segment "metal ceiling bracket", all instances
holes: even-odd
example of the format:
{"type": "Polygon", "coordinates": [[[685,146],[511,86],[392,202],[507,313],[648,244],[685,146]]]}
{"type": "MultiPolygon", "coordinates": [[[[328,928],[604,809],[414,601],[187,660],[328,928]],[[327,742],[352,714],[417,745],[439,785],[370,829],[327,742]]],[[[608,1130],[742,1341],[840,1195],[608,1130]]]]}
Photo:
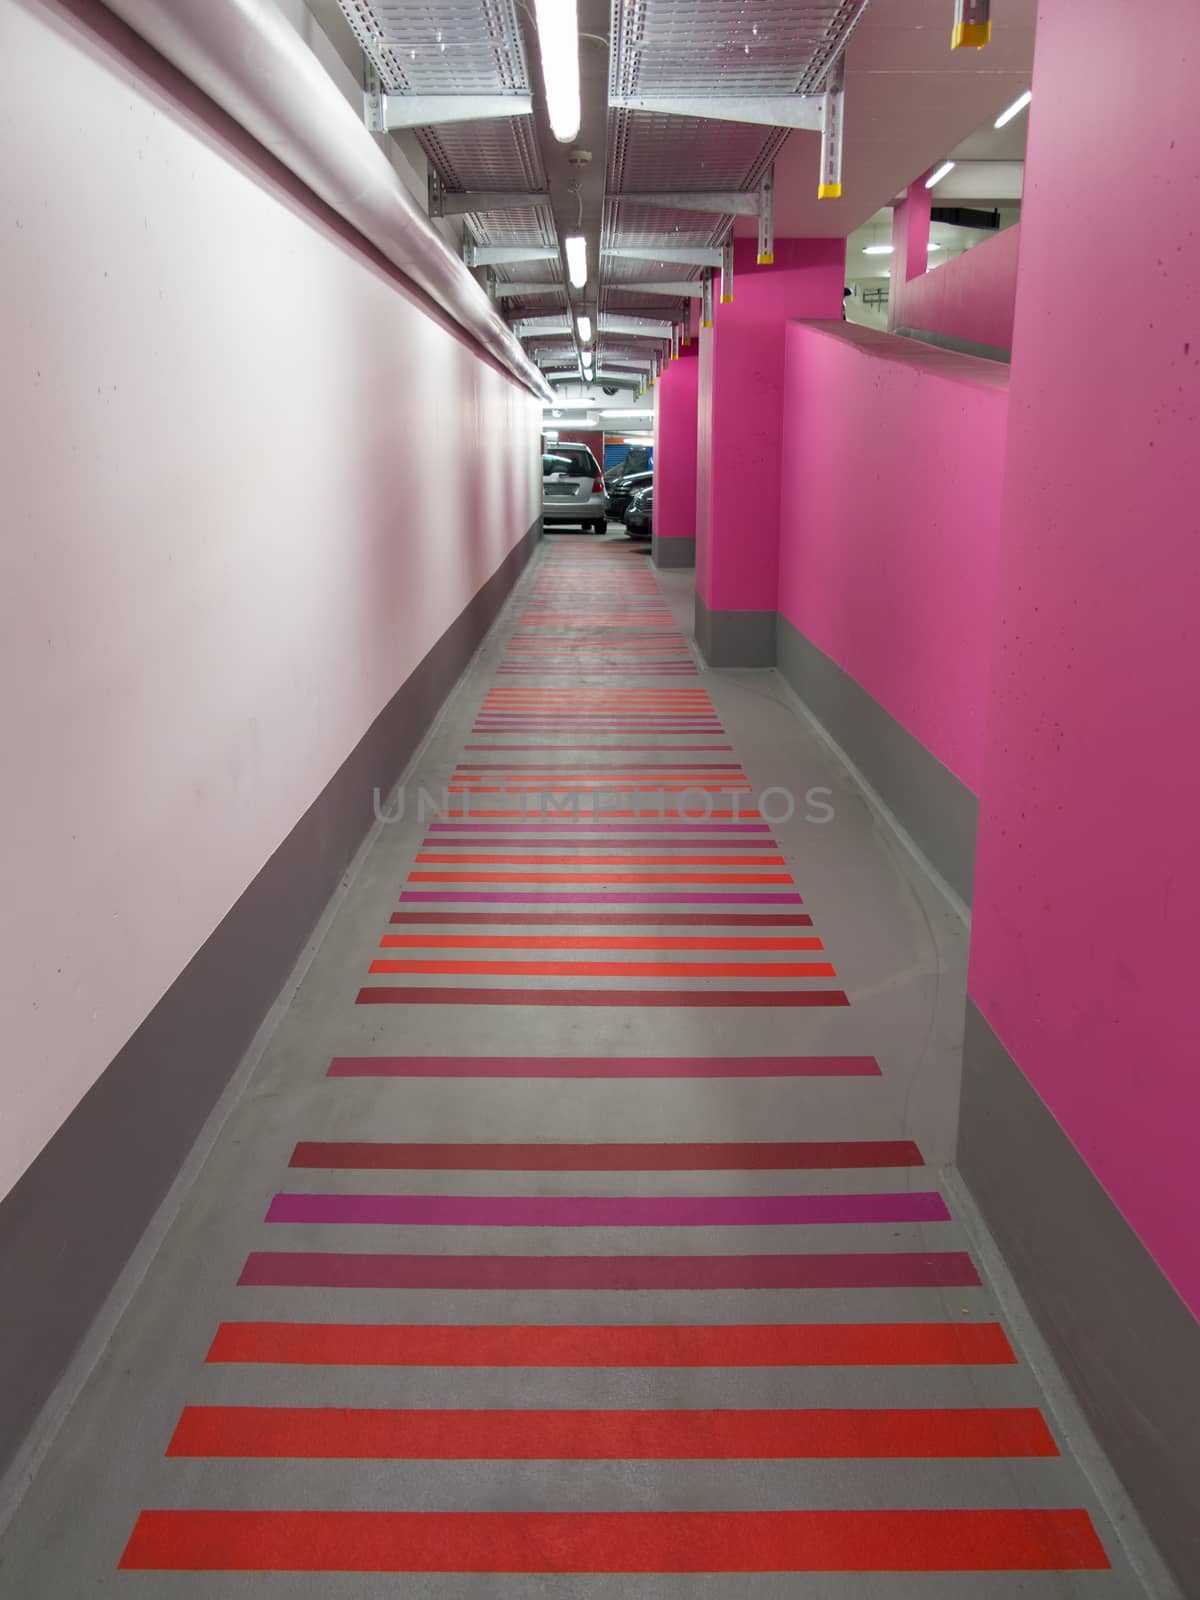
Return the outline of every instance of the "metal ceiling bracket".
{"type": "Polygon", "coordinates": [[[678,246],[665,244],[646,246],[604,246],[602,253],[606,256],[623,259],[719,268],[722,263],[722,252],[720,248],[678,246]]]}
{"type": "Polygon", "coordinates": [[[956,0],[955,13],[951,45],[952,50],[967,47],[982,48],[990,41],[990,0],[956,0]]]}
{"type": "Polygon", "coordinates": [[[723,247],[720,253],[721,257],[720,267],[721,279],[720,299],[722,304],[732,303],[734,298],[734,253],[732,240],[723,247]]]}
{"type": "MultiPolygon", "coordinates": [[[[481,191],[447,192],[438,181],[438,209],[430,214],[440,217],[530,209],[549,205],[549,194],[544,192],[515,192],[481,191]]],[[[431,167],[431,191],[433,174],[431,167]]]]}
{"type": "Polygon", "coordinates": [[[561,283],[535,283],[494,280],[494,295],[499,300],[547,295],[565,295],[565,290],[561,283]]]}
{"type": "Polygon", "coordinates": [[[518,338],[527,338],[543,335],[570,334],[572,330],[572,323],[566,315],[559,317],[550,316],[520,319],[513,323],[513,331],[518,338]]]}
{"type": "Polygon", "coordinates": [[[775,170],[773,162],[762,182],[759,193],[758,217],[759,225],[757,264],[761,266],[774,264],[775,210],[775,170]]]}
{"type": "Polygon", "coordinates": [[[714,319],[713,288],[714,281],[712,275],[706,275],[702,282],[701,321],[702,328],[712,328],[714,319]]]}
{"type": "Polygon", "coordinates": [[[609,105],[618,109],[793,129],[819,130],[821,123],[821,97],[816,95],[734,96],[695,97],[681,96],[637,96],[610,94],[609,105]]]}
{"type": "Polygon", "coordinates": [[[423,95],[387,93],[380,84],[377,75],[372,73],[364,90],[364,119],[370,131],[380,133],[420,127],[532,115],[533,104],[531,95],[509,94],[445,94],[423,95]]]}
{"type": "Polygon", "coordinates": [[[626,317],[611,313],[600,313],[598,321],[599,331],[604,333],[660,339],[670,339],[673,325],[670,321],[658,321],[646,318],[626,317]]]}
{"type": "Polygon", "coordinates": [[[464,242],[464,262],[469,267],[478,267],[488,265],[507,265],[535,261],[560,260],[560,252],[558,246],[544,246],[539,244],[519,245],[488,245],[469,240],[464,242]]]}
{"type": "Polygon", "coordinates": [[[672,191],[668,192],[625,192],[607,195],[606,199],[611,202],[643,204],[660,208],[725,215],[758,215],[761,197],[758,191],[672,191]]]}
{"type": "Polygon", "coordinates": [[[627,283],[623,281],[613,281],[607,285],[608,289],[631,294],[643,293],[678,298],[683,297],[697,299],[703,296],[703,279],[689,280],[627,283]]]}
{"type": "Polygon", "coordinates": [[[845,58],[844,51],[831,68],[822,99],[823,110],[820,173],[818,199],[840,198],[842,191],[842,161],[844,114],[845,58]]]}

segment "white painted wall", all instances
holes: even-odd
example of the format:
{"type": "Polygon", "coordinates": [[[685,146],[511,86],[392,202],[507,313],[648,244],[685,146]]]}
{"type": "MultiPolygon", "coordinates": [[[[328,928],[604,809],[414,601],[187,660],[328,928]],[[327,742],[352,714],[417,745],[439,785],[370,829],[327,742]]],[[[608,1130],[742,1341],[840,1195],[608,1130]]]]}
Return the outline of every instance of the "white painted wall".
{"type": "Polygon", "coordinates": [[[49,0],[0,0],[0,486],[0,796],[0,1195],[8,1190],[255,876],[409,674],[540,513],[539,402],[473,353],[307,207],[49,0]]]}

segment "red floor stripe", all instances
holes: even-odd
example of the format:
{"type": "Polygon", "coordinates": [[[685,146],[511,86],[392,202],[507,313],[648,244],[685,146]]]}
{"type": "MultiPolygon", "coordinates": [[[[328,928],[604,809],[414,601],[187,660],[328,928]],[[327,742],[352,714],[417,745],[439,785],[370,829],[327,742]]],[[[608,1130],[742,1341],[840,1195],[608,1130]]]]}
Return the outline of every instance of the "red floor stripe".
{"type": "Polygon", "coordinates": [[[823,949],[822,941],[815,937],[723,936],[699,937],[658,935],[646,936],[602,935],[589,936],[543,935],[466,935],[400,934],[383,936],[380,942],[382,948],[527,949],[572,950],[662,950],[684,951],[711,950],[734,951],[818,951],[823,949]]]}
{"type": "Polygon", "coordinates": [[[837,976],[834,966],[829,962],[681,961],[674,962],[577,960],[399,959],[382,958],[371,961],[369,970],[372,975],[410,975],[593,978],[746,978],[775,979],[820,978],[837,976]]]}
{"type": "Polygon", "coordinates": [[[961,1325],[952,1323],[642,1326],[530,1326],[394,1325],[253,1322],[221,1324],[206,1358],[209,1363],[355,1366],[688,1368],[1012,1365],[1017,1359],[999,1323],[961,1325]]]}
{"type": "Polygon", "coordinates": [[[296,1145],[288,1166],[293,1168],[339,1170],[606,1171],[716,1171],[868,1169],[924,1166],[918,1146],[910,1140],[797,1142],[520,1144],[329,1141],[301,1141],[296,1145]]]}
{"type": "Polygon", "coordinates": [[[500,1410],[187,1406],[166,1451],[167,1457],[395,1460],[741,1460],[968,1459],[1053,1457],[1059,1453],[1045,1421],[1036,1409],[978,1408],[971,1409],[663,1410],[500,1410]]]}
{"type": "Polygon", "coordinates": [[[553,1057],[370,1056],[333,1058],[328,1077],[513,1077],[581,1079],[759,1077],[879,1077],[882,1072],[873,1056],[619,1058],[553,1057]]]}
{"type": "Polygon", "coordinates": [[[801,1008],[848,1007],[850,998],[842,991],[797,990],[793,991],[632,990],[506,989],[452,987],[394,987],[362,987],[356,997],[356,1005],[471,1005],[596,1007],[709,1008],[801,1008]]]}
{"type": "Polygon", "coordinates": [[[708,884],[791,885],[795,881],[789,872],[700,872],[689,870],[674,873],[641,871],[629,872],[601,871],[596,872],[452,871],[431,871],[413,870],[408,875],[407,882],[430,884],[484,884],[501,886],[514,885],[572,884],[617,885],[677,885],[708,884]]]}
{"type": "Polygon", "coordinates": [[[501,1512],[142,1511],[120,1563],[122,1570],[183,1571],[510,1573],[694,1573],[1074,1571],[1107,1569],[1109,1563],[1086,1510],[987,1510],[567,1513],[501,1512]]]}
{"type": "Polygon", "coordinates": [[[718,913],[600,913],[560,912],[550,913],[513,911],[509,912],[399,912],[391,914],[390,923],[404,925],[512,925],[531,926],[570,925],[593,926],[797,926],[812,927],[812,917],[804,913],[752,913],[740,914],[718,913]]]}

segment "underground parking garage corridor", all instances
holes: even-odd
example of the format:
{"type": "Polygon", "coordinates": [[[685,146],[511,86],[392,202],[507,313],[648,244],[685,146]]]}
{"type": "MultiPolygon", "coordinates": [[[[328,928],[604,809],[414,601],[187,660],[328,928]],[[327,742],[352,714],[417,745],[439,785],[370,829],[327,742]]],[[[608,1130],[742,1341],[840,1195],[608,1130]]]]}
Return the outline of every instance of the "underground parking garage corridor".
{"type": "MultiPolygon", "coordinates": [[[[1182,50],[1148,59],[1135,6],[911,0],[676,5],[669,0],[0,0],[6,303],[3,619],[5,1038],[0,1145],[0,1597],[663,1597],[1176,1597],[1200,1592],[1195,1496],[1200,1407],[1189,914],[1200,871],[1194,829],[1194,445],[1200,357],[1189,221],[1200,198],[1200,131],[1182,50]],[[1084,235],[1102,246],[1104,285],[1082,284],[1069,256],[1084,235]],[[1116,124],[1102,107],[1143,89],[1151,110],[1116,124]]],[[[1175,43],[1200,42],[1200,18],[1171,1],[1175,43]]]]}

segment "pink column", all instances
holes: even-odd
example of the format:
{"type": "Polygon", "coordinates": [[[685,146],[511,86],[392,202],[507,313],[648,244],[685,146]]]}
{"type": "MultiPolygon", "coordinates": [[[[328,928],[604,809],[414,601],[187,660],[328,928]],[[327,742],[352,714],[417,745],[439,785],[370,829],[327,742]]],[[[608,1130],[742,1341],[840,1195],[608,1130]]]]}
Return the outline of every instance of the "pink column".
{"type": "Polygon", "coordinates": [[[757,267],[755,240],[736,239],[734,303],[718,306],[714,328],[702,331],[699,369],[697,501],[697,639],[712,664],[760,664],[772,659],[777,592],[785,327],[793,319],[841,319],[845,264],[845,240],[832,239],[776,239],[774,266],[757,267]]]}
{"type": "Polygon", "coordinates": [[[961,1162],[1044,1325],[1073,1366],[1114,1462],[1189,1594],[1200,1594],[1195,1487],[1200,1478],[1200,1330],[1200,1311],[1200,1069],[1197,968],[1200,868],[1200,552],[1196,494],[1200,417],[1200,291],[1196,252],[1200,193],[1195,72],[1200,53],[1200,10],[1193,0],[1164,0],[1152,9],[1110,0],[1058,0],[1039,9],[1016,305],[1007,465],[997,577],[995,649],[983,772],[970,983],[974,1006],[964,1082],[961,1162]],[[1064,257],[1063,240],[1086,240],[1092,271],[1081,288],[1064,257]]]}
{"type": "Polygon", "coordinates": [[[931,223],[932,191],[924,186],[927,174],[923,174],[909,186],[904,199],[897,203],[893,212],[890,303],[889,328],[898,326],[898,313],[903,300],[902,286],[906,283],[925,274],[928,267],[928,247],[931,223]]]}
{"type": "Polygon", "coordinates": [[[697,451],[697,415],[699,368],[699,346],[695,338],[683,348],[679,359],[669,363],[657,385],[654,460],[654,515],[653,560],[659,567],[689,567],[694,565],[696,538],[697,451]]]}

